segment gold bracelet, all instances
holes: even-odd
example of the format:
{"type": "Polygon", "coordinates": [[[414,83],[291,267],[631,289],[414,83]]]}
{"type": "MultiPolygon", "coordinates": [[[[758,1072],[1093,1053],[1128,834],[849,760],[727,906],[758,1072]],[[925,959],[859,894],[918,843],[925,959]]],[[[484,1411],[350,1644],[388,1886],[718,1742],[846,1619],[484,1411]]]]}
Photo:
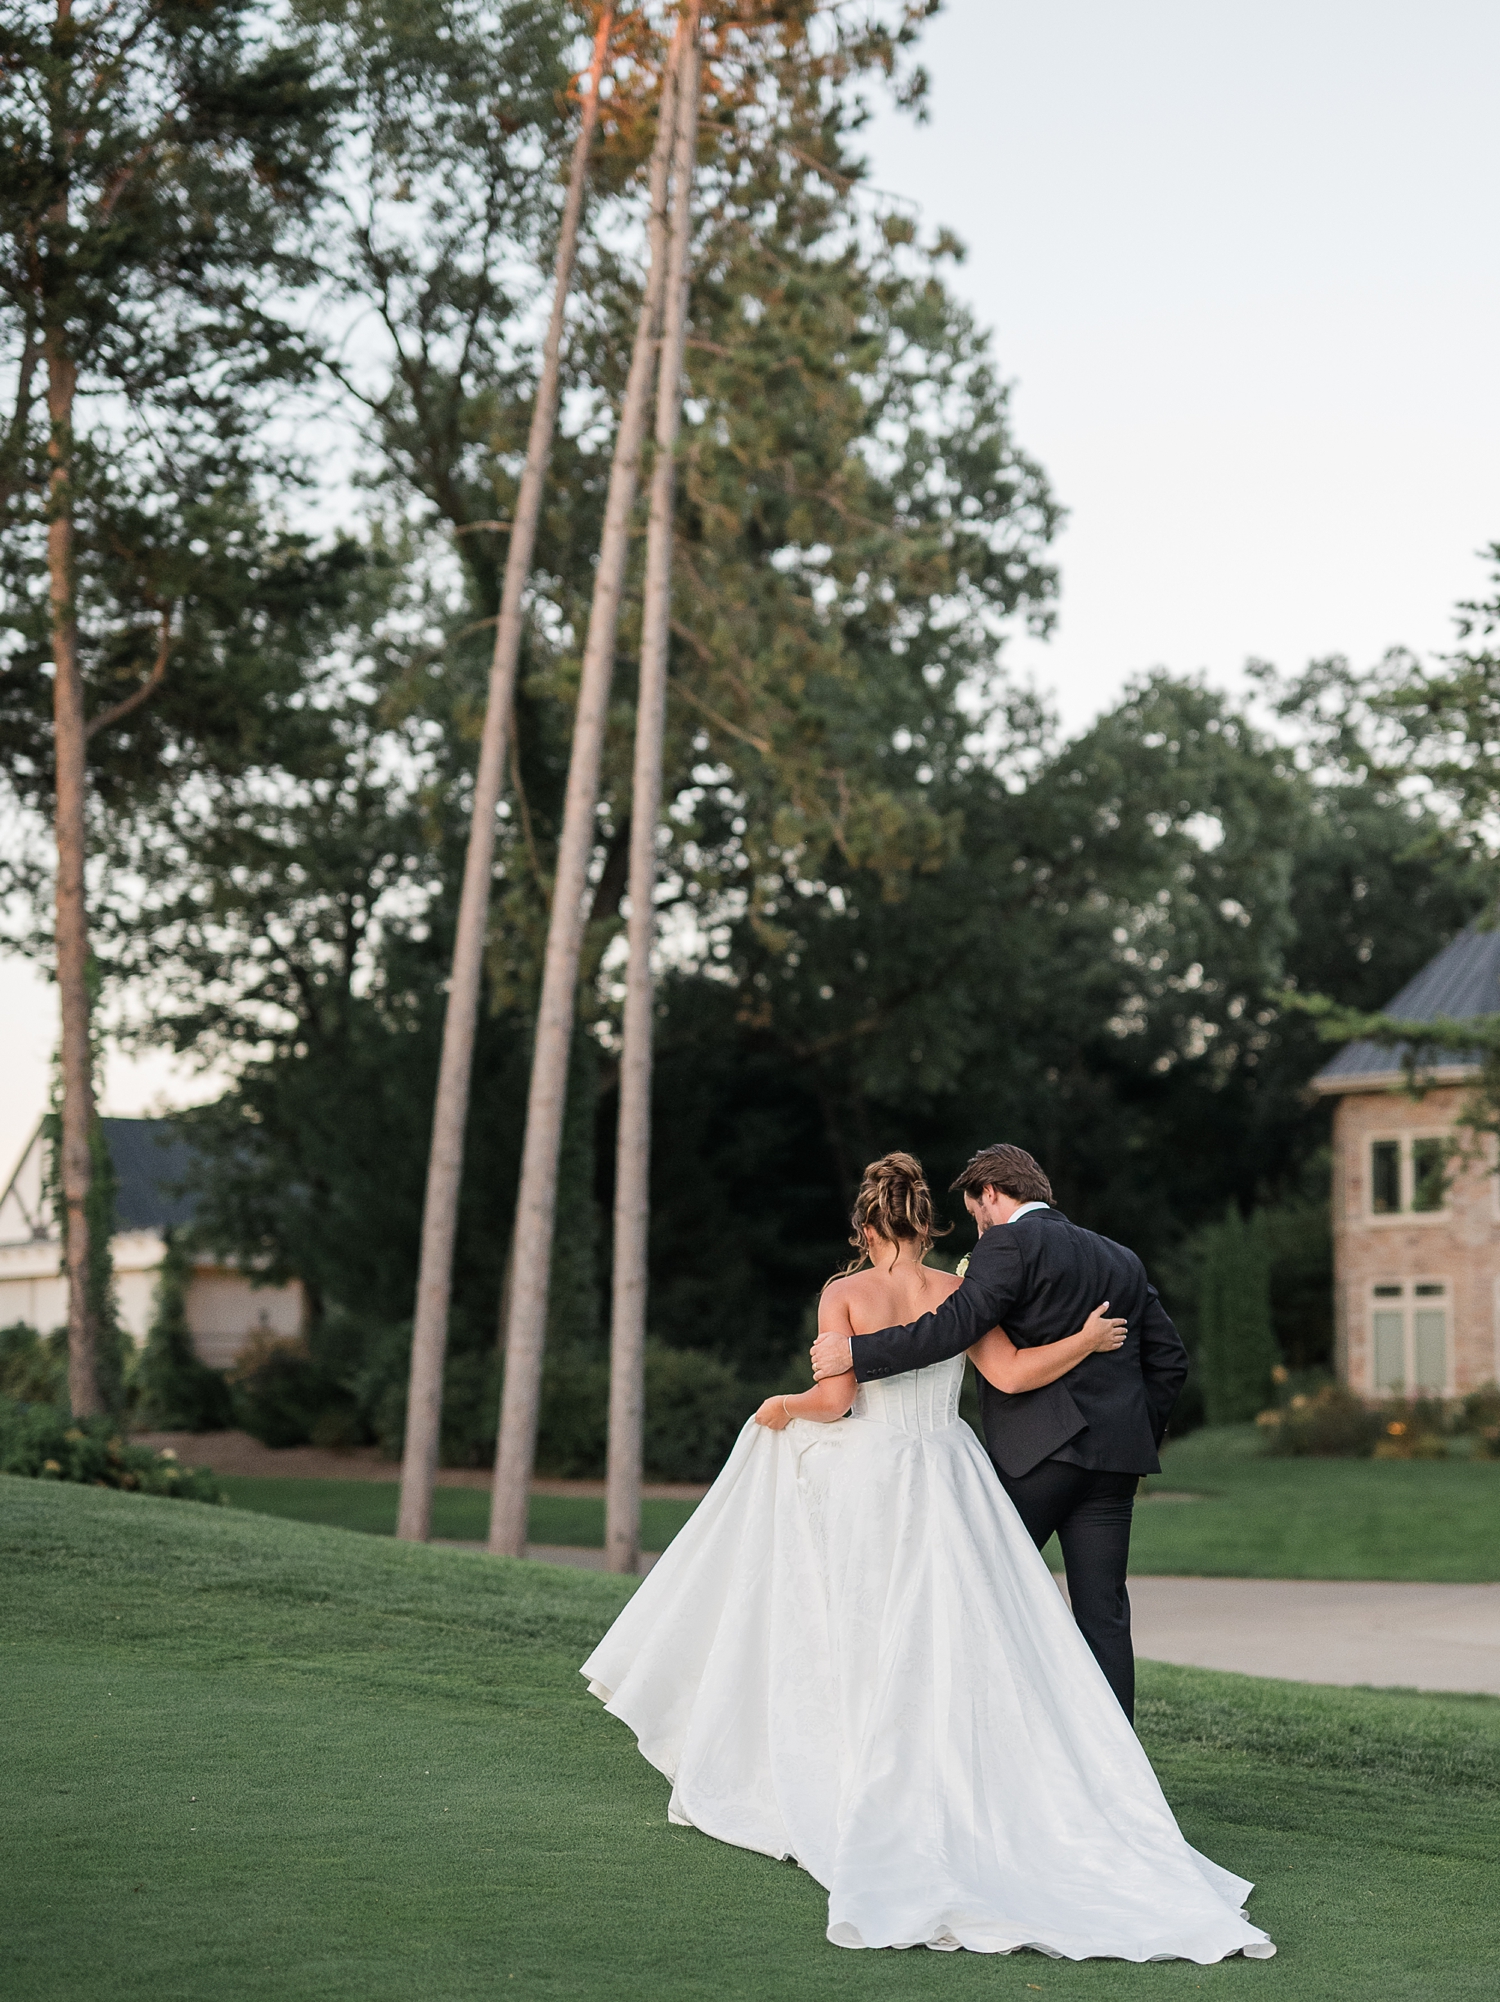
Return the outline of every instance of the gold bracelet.
{"type": "Polygon", "coordinates": [[[783,1408],[784,1419],[790,1424],[792,1418],[787,1405],[787,1397],[784,1393],[780,1398],[783,1408]]]}

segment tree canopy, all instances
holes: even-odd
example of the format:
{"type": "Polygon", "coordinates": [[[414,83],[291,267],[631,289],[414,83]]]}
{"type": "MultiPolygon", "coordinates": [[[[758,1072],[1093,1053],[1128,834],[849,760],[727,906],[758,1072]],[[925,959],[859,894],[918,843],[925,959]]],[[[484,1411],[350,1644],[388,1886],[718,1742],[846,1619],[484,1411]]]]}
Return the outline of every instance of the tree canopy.
{"type": "MultiPolygon", "coordinates": [[[[1443,676],[1392,667],[1384,693],[1335,662],[1231,696],[1159,672],[1070,739],[1006,666],[1006,634],[1053,618],[1059,501],[1014,431],[1002,365],[953,288],[961,247],[874,195],[857,151],[871,88],[921,103],[910,43],[923,8],[893,4],[863,20],[794,0],[737,0],[710,13],[675,549],[664,801],[650,1330],[769,1384],[801,1342],[803,1310],[843,1245],[843,1213],[865,1160],[900,1144],[943,1186],[977,1144],[1005,1136],[1043,1159],[1067,1208],[1156,1261],[1225,1214],[1315,1190],[1326,1116],[1304,1090],[1323,1053],[1313,1021],[1277,1000],[1291,989],[1376,1008],[1487,899],[1491,656],[1476,647],[1443,676]]],[[[80,627],[95,714],[145,682],[166,635],[170,669],[99,754],[92,800],[95,952],[137,1035],[227,1067],[232,1088],[194,1121],[210,1168],[200,1229],[262,1272],[308,1285],[317,1368],[357,1432],[396,1436],[444,992],[507,529],[522,464],[584,11],[550,0],[300,0],[284,14],[218,1],[162,12],[119,63],[151,87],[119,98],[88,184],[105,220],[71,306],[88,398],[78,481],[80,627]],[[177,121],[185,165],[109,206],[108,191],[148,120],[177,121]],[[128,268],[111,232],[129,226],[159,248],[128,268]],[[212,108],[222,144],[189,146],[212,108]]],[[[627,7],[564,354],[563,424],[548,476],[517,696],[473,1085],[455,1276],[450,1451],[483,1453],[540,962],[613,424],[638,312],[643,103],[659,19],[627,7]]],[[[597,1358],[610,1185],[640,577],[631,566],[599,806],[550,1335],[560,1354],[597,1358]]],[[[49,199],[42,180],[6,186],[5,367],[17,399],[6,451],[0,734],[17,825],[35,825],[49,793],[45,451],[24,230],[49,199]]],[[[58,58],[49,14],[27,9],[4,59],[42,82],[58,58]]]]}

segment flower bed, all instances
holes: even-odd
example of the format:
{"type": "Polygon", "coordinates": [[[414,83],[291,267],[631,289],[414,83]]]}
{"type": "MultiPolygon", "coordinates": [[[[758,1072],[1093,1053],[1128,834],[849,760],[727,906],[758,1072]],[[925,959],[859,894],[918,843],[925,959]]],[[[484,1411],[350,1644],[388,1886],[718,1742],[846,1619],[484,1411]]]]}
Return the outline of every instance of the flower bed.
{"type": "Polygon", "coordinates": [[[222,1502],[224,1494],[210,1470],[183,1466],[172,1449],[157,1450],[127,1443],[118,1432],[116,1421],[106,1416],[75,1420],[56,1405],[0,1400],[0,1473],[98,1486],[213,1503],[222,1502]]]}

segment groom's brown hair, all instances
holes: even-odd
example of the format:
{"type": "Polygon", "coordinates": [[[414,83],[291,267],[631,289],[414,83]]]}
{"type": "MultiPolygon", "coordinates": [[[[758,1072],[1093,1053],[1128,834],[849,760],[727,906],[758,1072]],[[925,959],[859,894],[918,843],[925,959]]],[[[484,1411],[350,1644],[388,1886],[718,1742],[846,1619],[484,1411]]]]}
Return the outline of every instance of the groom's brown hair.
{"type": "Polygon", "coordinates": [[[950,1187],[950,1192],[961,1190],[977,1197],[985,1186],[991,1186],[1021,1203],[1036,1201],[1052,1205],[1053,1191],[1048,1177],[1032,1156],[1021,1148],[1008,1144],[997,1144],[976,1153],[950,1187]]]}

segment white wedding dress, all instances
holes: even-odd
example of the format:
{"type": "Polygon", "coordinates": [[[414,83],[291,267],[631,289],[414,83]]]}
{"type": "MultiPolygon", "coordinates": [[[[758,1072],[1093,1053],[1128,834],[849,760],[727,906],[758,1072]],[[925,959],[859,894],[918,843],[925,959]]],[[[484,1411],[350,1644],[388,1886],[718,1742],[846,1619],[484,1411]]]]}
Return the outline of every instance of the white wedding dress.
{"type": "Polygon", "coordinates": [[[582,1668],[592,1692],[635,1732],[642,1754],[673,1781],[669,1818],[729,1843],[799,1863],[829,1891],[828,1939],[845,1947],[927,1947],[1005,1953],[1028,1947],[1056,1957],[1213,1962],[1235,1953],[1268,1958],[1276,1949],[1241,1909],[1252,1887],[1185,1843],[1147,1759],[973,1432],[957,1418],[964,1358],[860,1387],[851,1417],[828,1425],[797,1419],[780,1434],[748,1422],[716,1483],[582,1668]]]}

